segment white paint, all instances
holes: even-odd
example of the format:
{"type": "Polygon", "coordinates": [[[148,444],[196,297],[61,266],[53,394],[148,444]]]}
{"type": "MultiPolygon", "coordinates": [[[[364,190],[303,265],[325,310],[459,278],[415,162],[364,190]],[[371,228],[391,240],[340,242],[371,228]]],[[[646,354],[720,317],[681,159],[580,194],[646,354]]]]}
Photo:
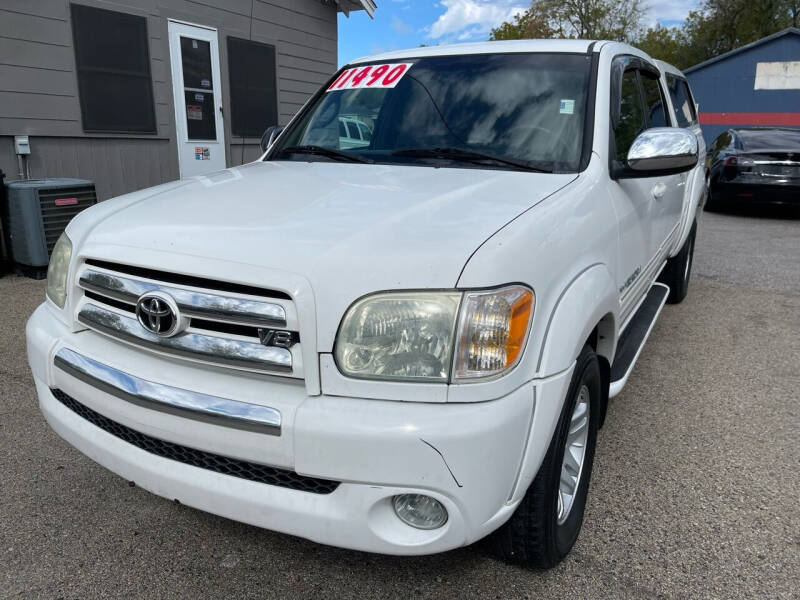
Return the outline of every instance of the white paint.
{"type": "Polygon", "coordinates": [[[169,36],[170,56],[179,168],[181,179],[223,169],[226,165],[226,152],[222,105],[221,82],[219,59],[218,38],[216,29],[169,20],[169,36]],[[202,90],[195,90],[194,97],[206,97],[202,102],[194,101],[187,115],[187,105],[185,101],[185,92],[192,89],[184,87],[184,80],[180,41],[182,37],[210,43],[212,78],[202,90]],[[213,111],[216,132],[215,139],[189,139],[187,119],[202,118],[203,111],[213,111]],[[209,102],[208,93],[212,94],[209,102]]]}
{"type": "Polygon", "coordinates": [[[755,82],[754,89],[759,90],[793,90],[800,89],[800,61],[783,61],[781,62],[761,62],[757,63],[755,82]]]}
{"type": "MultiPolygon", "coordinates": [[[[591,161],[582,173],[549,173],[330,162],[259,161],[226,171],[137,192],[102,203],[78,215],[66,228],[74,249],[68,280],[68,299],[63,311],[48,300],[27,323],[28,356],[43,413],[56,432],[100,464],[153,492],[229,518],[339,546],[395,554],[428,554],[470,544],[507,521],[538,470],[561,412],[576,356],[598,322],[607,323],[597,347],[611,361],[621,323],[650,287],[666,257],[680,249],[703,191],[705,148],[688,180],[676,175],[614,182],[608,173],[612,57],[622,54],[647,55],[623,43],[597,43],[599,54],[591,161]],[[282,291],[292,296],[300,335],[304,381],[258,376],[234,369],[212,368],[125,344],[82,327],[75,319],[84,299],[76,281],[86,257],[282,291]],[[441,386],[350,380],[339,373],[330,355],[342,316],[357,298],[381,290],[484,288],[523,282],[537,293],[533,321],[520,363],[503,377],[472,384],[441,386]],[[281,437],[242,432],[157,412],[125,402],[53,368],[53,354],[65,346],[138,377],[171,386],[252,403],[269,402],[284,418],[281,437]],[[143,432],[181,444],[344,482],[330,495],[309,494],[225,476],[146,453],[96,428],[64,407],[49,392],[56,386],[95,410],[143,432]],[[400,523],[390,508],[393,493],[428,493],[446,506],[451,519],[437,531],[414,530],[400,523]],[[660,181],[667,189],[658,201],[649,192],[660,181]],[[632,285],[619,289],[638,267],[641,273],[632,285]]],[[[466,52],[585,52],[588,41],[501,42],[463,47],[466,52]]],[[[216,54],[216,32],[170,23],[170,38],[178,43],[181,30],[195,40],[205,32],[216,54]]],[[[458,54],[457,46],[404,51],[386,61],[408,56],[458,54]]],[[[183,97],[182,76],[176,73],[177,97],[183,97]]],[[[212,89],[219,91],[217,65],[212,89]]]]}

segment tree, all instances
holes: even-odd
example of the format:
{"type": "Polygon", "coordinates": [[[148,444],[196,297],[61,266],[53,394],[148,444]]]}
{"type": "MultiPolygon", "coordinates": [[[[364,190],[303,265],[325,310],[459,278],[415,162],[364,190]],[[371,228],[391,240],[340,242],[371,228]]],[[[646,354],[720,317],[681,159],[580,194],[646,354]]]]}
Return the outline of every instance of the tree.
{"type": "Polygon", "coordinates": [[[683,29],[675,27],[665,27],[661,25],[657,25],[647,30],[635,45],[648,54],[675,65],[685,63],[686,59],[687,40],[683,29]]]}
{"type": "Polygon", "coordinates": [[[800,0],[705,0],[697,10],[689,12],[682,26],[670,28],[658,25],[642,32],[641,23],[643,15],[642,0],[534,0],[528,10],[515,16],[513,21],[503,23],[491,32],[490,40],[533,38],[563,38],[610,39],[631,42],[652,56],[667,61],[681,68],[686,68],[764,37],[787,27],[800,25],[800,0]]]}
{"type": "Polygon", "coordinates": [[[490,41],[506,40],[548,38],[554,37],[553,33],[548,24],[537,17],[531,9],[515,15],[512,22],[504,22],[496,28],[492,29],[490,36],[490,41]]]}
{"type": "Polygon", "coordinates": [[[681,68],[686,68],[757,40],[790,26],[797,26],[800,13],[800,0],[705,0],[698,10],[689,13],[683,25],[678,28],[667,29],[659,26],[649,29],[635,44],[652,56],[665,60],[681,68]],[[670,38],[678,43],[677,48],[671,45],[670,38]]]}
{"type": "Polygon", "coordinates": [[[534,0],[529,10],[515,16],[513,22],[506,22],[491,31],[490,40],[536,38],[616,39],[628,42],[636,39],[640,32],[643,9],[641,0],[534,0]]]}

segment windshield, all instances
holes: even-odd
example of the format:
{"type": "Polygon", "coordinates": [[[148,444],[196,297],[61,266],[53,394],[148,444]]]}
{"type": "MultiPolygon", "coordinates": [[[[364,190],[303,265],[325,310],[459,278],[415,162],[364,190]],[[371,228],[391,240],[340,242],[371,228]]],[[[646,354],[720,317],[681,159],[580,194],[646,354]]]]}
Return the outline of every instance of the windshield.
{"type": "Polygon", "coordinates": [[[527,169],[549,171],[577,171],[581,158],[591,59],[587,55],[527,53],[428,57],[345,67],[326,91],[320,93],[268,155],[269,160],[311,160],[443,165],[483,168],[527,169]]]}

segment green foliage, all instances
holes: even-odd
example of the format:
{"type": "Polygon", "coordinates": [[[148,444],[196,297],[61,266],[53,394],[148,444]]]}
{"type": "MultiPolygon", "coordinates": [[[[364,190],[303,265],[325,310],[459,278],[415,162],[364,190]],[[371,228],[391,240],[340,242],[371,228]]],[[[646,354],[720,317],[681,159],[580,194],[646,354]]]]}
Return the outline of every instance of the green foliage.
{"type": "Polygon", "coordinates": [[[505,40],[526,39],[545,37],[552,37],[545,24],[537,21],[532,10],[528,10],[514,16],[513,22],[504,22],[499,27],[492,29],[490,36],[491,41],[505,40]]]}
{"type": "Polygon", "coordinates": [[[611,39],[630,41],[635,40],[640,30],[640,25],[643,13],[642,0],[535,0],[527,11],[515,17],[513,21],[504,23],[492,30],[490,40],[538,38],[611,39]]]}
{"type": "Polygon", "coordinates": [[[677,66],[685,68],[757,40],[790,26],[797,26],[800,13],[800,0],[706,0],[698,11],[691,11],[682,28],[686,43],[677,66]]]}
{"type": "Polygon", "coordinates": [[[673,64],[683,69],[791,26],[800,27],[800,0],[705,0],[697,11],[691,11],[682,26],[669,28],[659,25],[642,31],[643,6],[641,0],[533,0],[530,9],[492,30],[490,40],[545,38],[609,39],[631,42],[652,56],[673,64]]]}
{"type": "Polygon", "coordinates": [[[790,26],[797,27],[800,20],[800,0],[705,0],[699,9],[690,12],[682,27],[666,28],[659,26],[650,29],[636,42],[637,46],[652,56],[662,59],[684,69],[767,36],[790,26]]]}

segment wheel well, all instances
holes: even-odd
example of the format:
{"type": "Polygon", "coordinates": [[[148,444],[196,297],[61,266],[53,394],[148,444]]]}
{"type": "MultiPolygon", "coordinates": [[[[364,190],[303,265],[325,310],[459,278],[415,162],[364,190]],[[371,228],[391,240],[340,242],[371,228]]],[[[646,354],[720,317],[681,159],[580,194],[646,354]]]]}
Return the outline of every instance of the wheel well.
{"type": "Polygon", "coordinates": [[[593,350],[597,356],[600,370],[601,382],[601,405],[600,426],[602,426],[605,420],[609,398],[610,374],[611,358],[613,357],[615,332],[614,327],[614,316],[610,313],[602,318],[595,327],[589,336],[586,342],[593,350]]]}

